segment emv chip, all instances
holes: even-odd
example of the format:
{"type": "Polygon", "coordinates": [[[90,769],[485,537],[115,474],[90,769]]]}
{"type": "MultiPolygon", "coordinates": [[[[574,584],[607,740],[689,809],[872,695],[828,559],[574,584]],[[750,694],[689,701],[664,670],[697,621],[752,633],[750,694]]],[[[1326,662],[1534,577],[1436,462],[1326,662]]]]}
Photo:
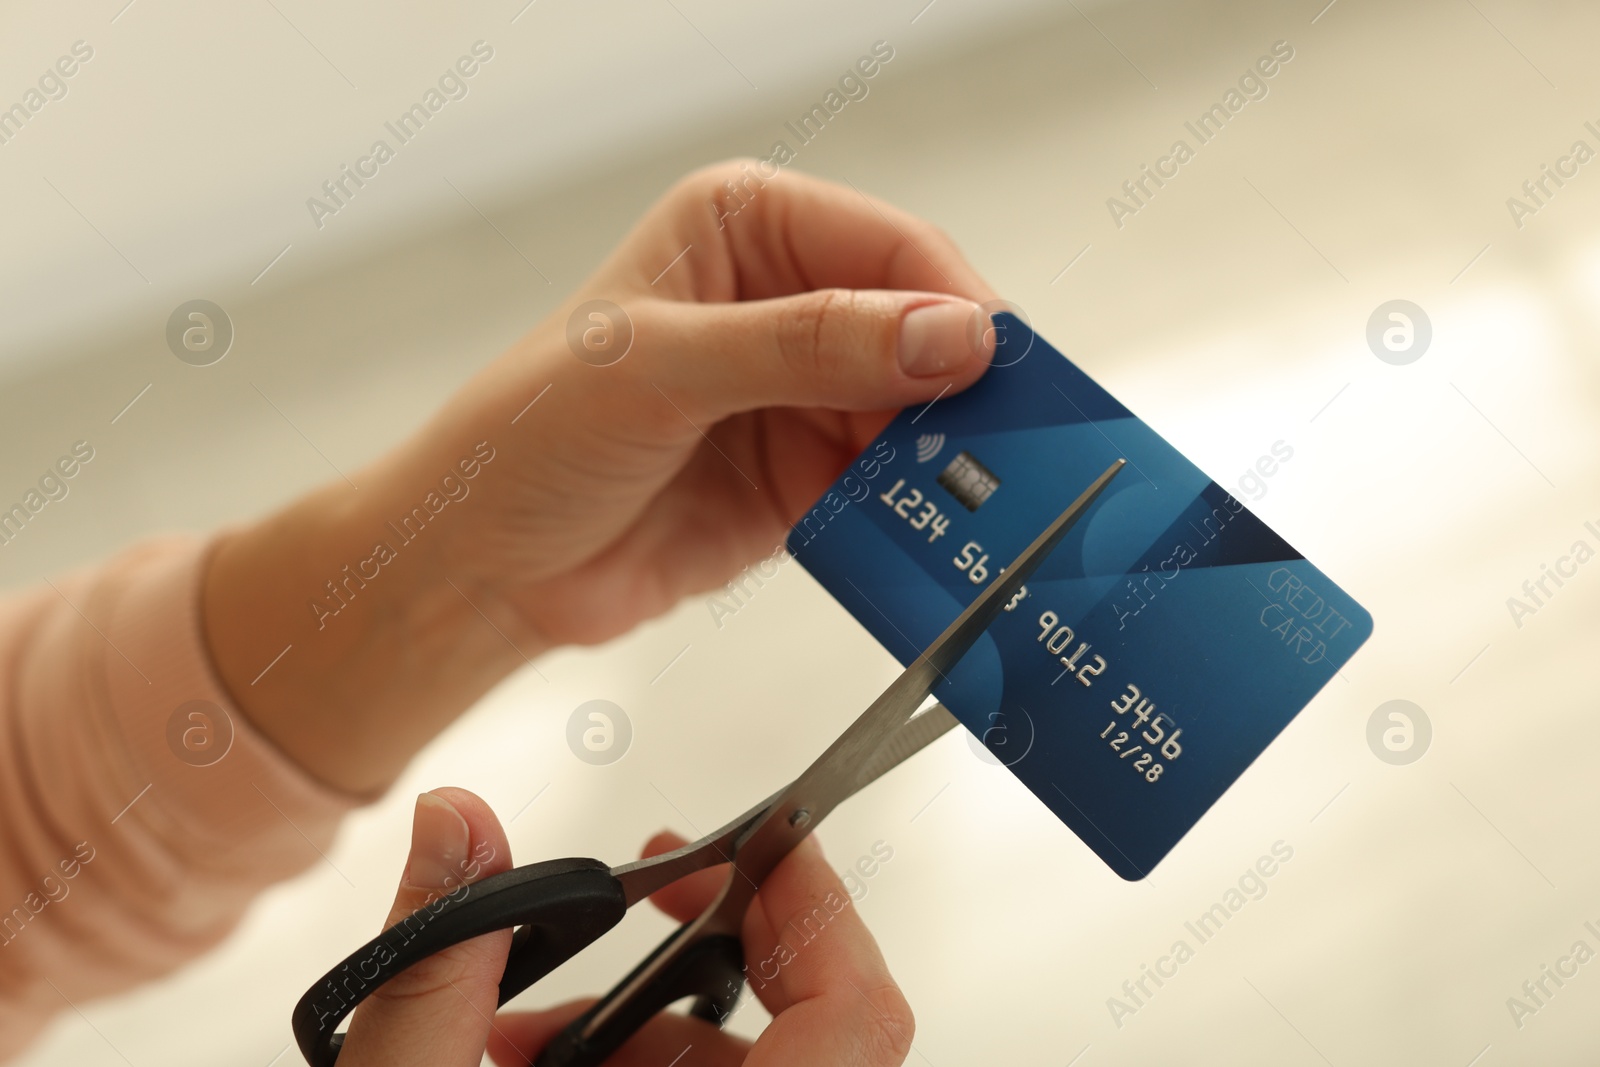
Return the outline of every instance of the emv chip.
{"type": "Polygon", "coordinates": [[[937,483],[946,490],[970,512],[978,509],[1000,485],[1000,479],[968,452],[962,450],[944,469],[937,478],[937,483]]]}

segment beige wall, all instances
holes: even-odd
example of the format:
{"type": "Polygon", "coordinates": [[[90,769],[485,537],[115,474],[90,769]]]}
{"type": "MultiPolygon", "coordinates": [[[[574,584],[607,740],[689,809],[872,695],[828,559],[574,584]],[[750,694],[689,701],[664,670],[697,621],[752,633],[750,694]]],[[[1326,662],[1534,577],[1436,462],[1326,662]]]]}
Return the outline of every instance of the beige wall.
{"type": "MultiPolygon", "coordinates": [[[[893,65],[797,161],[803,169],[853,182],[938,222],[1048,337],[1221,481],[1230,482],[1279,438],[1295,450],[1255,509],[1373,611],[1376,636],[1143,884],[1121,883],[1012,778],[952,735],[836,813],[821,836],[841,867],[883,840],[895,849],[861,905],[919,1015],[916,1061],[935,1064],[1450,1063],[1579,1063],[1595,1058],[1600,964],[1589,964],[1518,1030],[1505,999],[1600,921],[1593,660],[1600,564],[1587,565],[1519,629],[1505,602],[1599,520],[1596,353],[1600,327],[1600,162],[1585,167],[1519,230],[1505,201],[1580,138],[1600,150],[1600,85],[1588,52],[1600,22],[1583,4],[1333,4],[1235,4],[1202,7],[1170,1],[1086,9],[1104,36],[1073,11],[921,49],[909,24],[893,65]],[[1254,101],[1119,230],[1104,204],[1279,39],[1296,53],[1254,101]],[[1119,1029],[1105,1004],[1280,839],[1295,853],[1253,901],[1119,1029]],[[1393,297],[1418,302],[1433,321],[1433,347],[1409,367],[1380,363],[1363,339],[1370,312],[1393,297]],[[1367,717],[1392,698],[1412,699],[1432,718],[1433,748],[1415,765],[1387,766],[1366,748],[1367,717]]],[[[161,314],[113,325],[96,340],[44,345],[0,392],[0,499],[19,492],[73,439],[90,438],[99,454],[72,492],[0,555],[0,582],[15,587],[159,529],[208,527],[253,515],[331,476],[327,464],[256,392],[266,393],[332,461],[347,469],[391,444],[578,281],[661,187],[700,161],[767,149],[783,123],[856,55],[848,48],[727,120],[629,154],[529,198],[487,197],[478,204],[554,284],[545,285],[478,216],[459,204],[314,272],[291,265],[260,287],[223,279],[207,293],[231,311],[239,338],[225,361],[196,371],[164,351],[161,314]],[[113,426],[109,420],[148,383],[153,387],[113,426]]],[[[508,818],[544,790],[510,830],[519,859],[589,854],[619,863],[655,828],[709,829],[800,770],[894,674],[894,664],[796,567],[719,628],[699,601],[604,649],[560,655],[509,680],[424,754],[388,799],[350,821],[328,865],[271,892],[223,949],[163,984],[62,1018],[27,1064],[267,1064],[288,1042],[288,1011],[301,990],[384,914],[403,858],[412,793],[442,783],[477,788],[508,818]],[[578,764],[561,741],[567,713],[596,696],[617,701],[634,718],[634,749],[608,769],[578,764]]],[[[665,919],[639,916],[537,991],[538,1003],[606,987],[667,930],[665,919]]],[[[863,14],[862,44],[917,12],[863,14]]]]}

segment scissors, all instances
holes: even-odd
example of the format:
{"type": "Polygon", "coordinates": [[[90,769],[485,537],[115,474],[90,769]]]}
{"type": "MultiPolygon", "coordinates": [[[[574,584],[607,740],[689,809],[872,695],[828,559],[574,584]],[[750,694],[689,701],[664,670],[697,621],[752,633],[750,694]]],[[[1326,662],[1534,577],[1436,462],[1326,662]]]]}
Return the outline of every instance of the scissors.
{"type": "Polygon", "coordinates": [[[599,1001],[552,1040],[536,1061],[536,1067],[595,1067],[658,1013],[683,999],[693,998],[690,1014],[718,1025],[732,1013],[743,986],[744,962],[740,935],[746,911],[766,877],[836,806],[955,726],[956,719],[938,703],[922,711],[930,694],[1006,606],[1024,582],[1125,465],[1120,457],[1086,488],[798,778],[722,828],[674,851],[615,867],[582,857],[525,865],[454,889],[395,924],[334,967],[299,1000],[291,1019],[296,1040],[310,1067],[331,1067],[344,1041],[336,1027],[372,992],[399,972],[450,946],[499,929],[516,928],[498,994],[501,1006],[609,931],[640,900],[697,871],[727,863],[731,869],[719,895],[700,916],[684,924],[599,1001]]]}

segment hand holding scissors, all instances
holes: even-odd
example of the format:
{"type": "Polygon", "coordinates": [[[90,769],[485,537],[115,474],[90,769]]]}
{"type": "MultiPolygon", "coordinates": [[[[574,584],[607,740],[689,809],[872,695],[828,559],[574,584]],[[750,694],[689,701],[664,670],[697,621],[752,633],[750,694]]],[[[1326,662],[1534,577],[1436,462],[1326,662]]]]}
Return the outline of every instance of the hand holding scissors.
{"type": "Polygon", "coordinates": [[[663,854],[613,868],[592,859],[555,860],[516,868],[459,887],[390,927],[329,972],[301,999],[292,1016],[296,1040],[311,1067],[335,1063],[342,1041],[335,1028],[371,992],[402,971],[451,946],[488,933],[515,928],[498,996],[503,1005],[616,925],[633,904],[693,874],[725,863],[731,866],[720,893],[697,917],[685,923],[604,997],[554,1038],[536,1061],[541,1067],[576,1067],[599,1064],[663,1009],[684,998],[694,998],[691,1014],[718,1024],[732,1012],[745,976],[741,933],[748,908],[769,875],[837,805],[948,730],[956,721],[938,705],[917,714],[931,692],[978,639],[1036,567],[1097,498],[1125,463],[1120,459],[1106,470],[997,577],[810,767],[786,787],[703,839],[663,854]]]}

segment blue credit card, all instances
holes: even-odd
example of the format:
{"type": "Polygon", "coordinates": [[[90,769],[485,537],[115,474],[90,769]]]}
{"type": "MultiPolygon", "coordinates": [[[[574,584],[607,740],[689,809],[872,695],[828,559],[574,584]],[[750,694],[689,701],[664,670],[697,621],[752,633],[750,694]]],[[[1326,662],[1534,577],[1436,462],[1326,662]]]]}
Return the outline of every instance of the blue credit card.
{"type": "Polygon", "coordinates": [[[992,368],[970,390],[900,414],[789,533],[788,550],[900,662],[909,664],[1011,560],[1117,458],[1129,462],[934,694],[1119,876],[1136,881],[1150,871],[1367,639],[1373,627],[1368,612],[1177,450],[1015,316],[993,318],[999,342],[992,368]]]}

